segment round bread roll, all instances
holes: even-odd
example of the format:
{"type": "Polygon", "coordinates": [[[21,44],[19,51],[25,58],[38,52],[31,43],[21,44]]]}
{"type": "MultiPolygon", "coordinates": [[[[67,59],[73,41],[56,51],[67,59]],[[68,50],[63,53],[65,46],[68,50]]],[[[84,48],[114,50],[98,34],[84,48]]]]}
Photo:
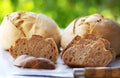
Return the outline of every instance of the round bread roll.
{"type": "Polygon", "coordinates": [[[12,46],[16,40],[22,37],[30,37],[34,34],[36,35],[40,35],[46,38],[53,38],[58,46],[59,46],[60,42],[60,34],[59,29],[56,23],[50,18],[42,14],[38,14],[31,12],[15,12],[13,13],[8,15],[4,17],[4,18],[1,24],[0,29],[0,45],[3,49],[7,49],[6,50],[10,48],[11,44],[12,46]]]}
{"type": "Polygon", "coordinates": [[[120,35],[119,37],[120,33],[120,25],[118,24],[114,21],[108,18],[106,18],[99,14],[95,14],[93,15],[88,16],[75,19],[71,24],[70,22],[70,25],[66,28],[62,34],[61,43],[62,48],[64,49],[71,41],[76,35],[78,35],[84,38],[87,34],[92,34],[96,36],[98,38],[104,38],[108,40],[109,41],[110,41],[112,49],[113,47],[117,55],[120,55],[120,35]]]}

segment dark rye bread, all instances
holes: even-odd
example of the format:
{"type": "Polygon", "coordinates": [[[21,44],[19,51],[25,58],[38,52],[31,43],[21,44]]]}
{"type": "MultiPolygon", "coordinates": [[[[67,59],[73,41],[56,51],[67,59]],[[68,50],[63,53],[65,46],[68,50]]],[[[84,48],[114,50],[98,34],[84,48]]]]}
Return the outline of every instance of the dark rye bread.
{"type": "Polygon", "coordinates": [[[110,48],[110,44],[108,40],[101,38],[95,38],[94,36],[90,35],[88,36],[84,37],[86,38],[81,38],[80,36],[76,36],[67,47],[63,50],[62,55],[62,59],[66,65],[67,64],[68,66],[75,67],[86,67],[90,66],[91,67],[96,66],[94,67],[101,66],[107,66],[112,60],[114,56],[113,57],[114,53],[111,51],[114,51],[110,48]]]}
{"type": "Polygon", "coordinates": [[[58,57],[58,51],[57,46],[55,42],[52,38],[43,38],[42,36],[38,35],[34,35],[30,38],[21,38],[16,41],[15,45],[11,46],[11,48],[9,50],[11,54],[13,57],[13,58],[17,58],[18,56],[26,54],[27,55],[33,56],[38,58],[39,57],[45,58],[49,59],[55,63],[56,63],[56,61],[58,57]]]}

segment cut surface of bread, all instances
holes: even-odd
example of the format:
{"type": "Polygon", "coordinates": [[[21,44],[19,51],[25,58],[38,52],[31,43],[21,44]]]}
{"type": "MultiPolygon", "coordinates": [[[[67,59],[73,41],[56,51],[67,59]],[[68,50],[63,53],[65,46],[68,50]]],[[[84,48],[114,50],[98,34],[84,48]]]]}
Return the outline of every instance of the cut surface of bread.
{"type": "Polygon", "coordinates": [[[75,67],[85,67],[89,66],[91,67],[96,66],[94,67],[101,66],[106,66],[112,61],[113,57],[112,50],[111,50],[109,41],[106,40],[102,38],[96,38],[93,36],[86,36],[86,38],[81,38],[80,36],[76,36],[71,42],[71,43],[67,45],[67,46],[63,51],[62,55],[62,59],[66,65],[67,64],[68,66],[75,67]]]}
{"type": "Polygon", "coordinates": [[[38,35],[34,35],[30,38],[21,38],[16,41],[15,45],[11,46],[11,48],[9,50],[11,54],[14,58],[16,58],[21,55],[25,55],[24,54],[36,57],[40,57],[49,59],[55,63],[58,57],[58,51],[57,46],[55,42],[52,38],[43,38],[42,36],[38,35]]]}

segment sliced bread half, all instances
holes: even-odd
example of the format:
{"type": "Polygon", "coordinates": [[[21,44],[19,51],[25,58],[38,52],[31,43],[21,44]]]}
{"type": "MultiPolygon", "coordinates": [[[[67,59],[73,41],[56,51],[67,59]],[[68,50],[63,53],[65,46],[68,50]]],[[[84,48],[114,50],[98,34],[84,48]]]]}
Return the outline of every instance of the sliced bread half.
{"type": "Polygon", "coordinates": [[[112,51],[111,47],[110,49],[110,44],[108,40],[101,38],[95,38],[94,36],[90,35],[88,36],[84,37],[86,38],[81,38],[80,36],[76,36],[67,47],[63,50],[62,55],[62,59],[66,65],[67,64],[68,66],[75,67],[85,67],[89,66],[91,67],[96,66],[94,67],[99,66],[107,66],[112,60],[114,56],[113,57],[114,53],[112,51]]]}
{"type": "Polygon", "coordinates": [[[15,45],[11,46],[11,48],[9,50],[11,54],[14,58],[16,58],[21,55],[25,55],[24,54],[36,57],[40,57],[49,59],[55,63],[58,57],[58,51],[57,46],[55,42],[52,38],[43,38],[42,36],[38,35],[34,35],[30,38],[21,38],[16,41],[15,45]]]}

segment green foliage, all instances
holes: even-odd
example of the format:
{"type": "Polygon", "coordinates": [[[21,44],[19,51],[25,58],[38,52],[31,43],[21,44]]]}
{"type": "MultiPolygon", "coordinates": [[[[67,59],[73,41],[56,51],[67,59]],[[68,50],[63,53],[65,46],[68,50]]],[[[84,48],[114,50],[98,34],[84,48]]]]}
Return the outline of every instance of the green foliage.
{"type": "Polygon", "coordinates": [[[108,17],[114,19],[118,22],[120,23],[120,15],[119,17],[120,12],[120,8],[119,3],[120,5],[120,0],[0,0],[1,3],[0,8],[0,22],[1,22],[4,16],[10,13],[17,11],[30,11],[38,13],[42,13],[54,19],[61,28],[65,28],[71,21],[78,17],[84,16],[96,13],[99,13],[105,16],[106,17],[108,17]]]}

